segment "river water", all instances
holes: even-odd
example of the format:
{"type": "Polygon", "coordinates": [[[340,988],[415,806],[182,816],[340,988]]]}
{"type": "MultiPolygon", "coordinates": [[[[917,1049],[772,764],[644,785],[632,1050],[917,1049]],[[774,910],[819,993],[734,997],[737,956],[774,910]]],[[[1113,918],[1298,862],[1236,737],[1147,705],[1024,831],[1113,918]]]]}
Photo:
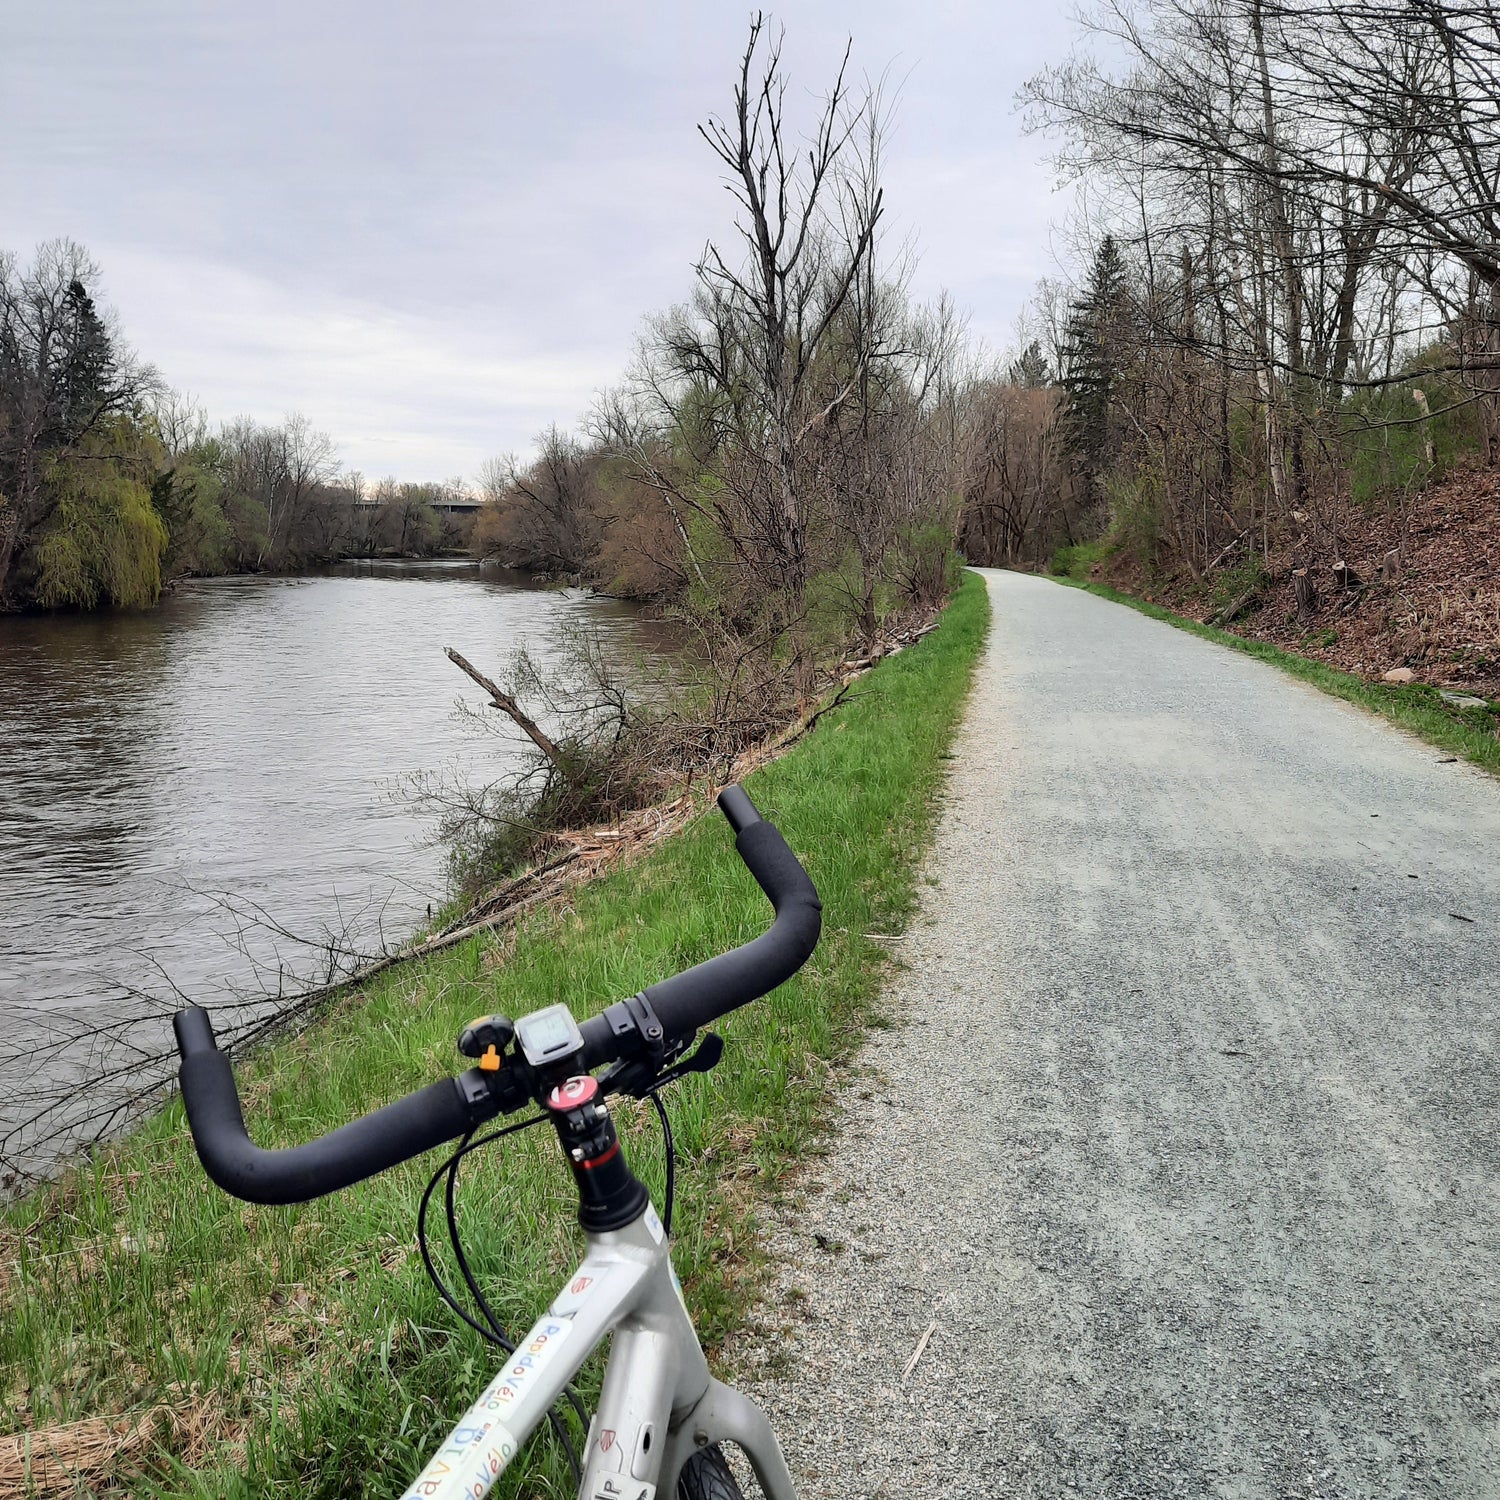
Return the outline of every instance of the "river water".
{"type": "MultiPolygon", "coordinates": [[[[190,1000],[213,1004],[278,985],[278,966],[309,975],[319,955],[293,939],[335,932],[366,952],[405,937],[446,894],[442,851],[432,842],[434,815],[408,794],[412,775],[452,772],[487,781],[515,762],[513,748],[463,726],[456,703],[481,708],[486,697],[442,655],[449,644],[492,675],[522,640],[544,662],[571,621],[595,624],[624,647],[654,642],[633,608],[575,591],[543,591],[464,562],[353,565],[331,576],[230,579],[184,583],[153,612],[0,618],[0,1197],[6,1163],[28,1162],[18,1127],[59,1076],[79,1077],[84,1051],[55,1044],[145,1010],[190,1000]],[[40,1073],[35,1049],[50,1042],[40,1073]]],[[[91,1066],[109,1072],[120,1056],[93,1049],[91,1066]]]]}

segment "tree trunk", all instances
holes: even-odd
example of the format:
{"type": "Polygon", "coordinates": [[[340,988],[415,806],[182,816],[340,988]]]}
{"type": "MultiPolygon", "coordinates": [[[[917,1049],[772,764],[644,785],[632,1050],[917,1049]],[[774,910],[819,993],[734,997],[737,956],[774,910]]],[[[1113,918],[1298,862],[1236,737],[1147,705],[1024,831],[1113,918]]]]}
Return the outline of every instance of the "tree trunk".
{"type": "Polygon", "coordinates": [[[560,750],[519,706],[514,698],[507,694],[470,664],[461,654],[450,647],[445,649],[445,654],[474,681],[491,695],[492,704],[506,714],[524,731],[551,762],[561,769],[564,765],[564,759],[560,750]]]}
{"type": "Polygon", "coordinates": [[[1297,611],[1297,617],[1300,623],[1307,623],[1315,613],[1318,607],[1318,593],[1307,568],[1300,568],[1292,572],[1297,611]]]}

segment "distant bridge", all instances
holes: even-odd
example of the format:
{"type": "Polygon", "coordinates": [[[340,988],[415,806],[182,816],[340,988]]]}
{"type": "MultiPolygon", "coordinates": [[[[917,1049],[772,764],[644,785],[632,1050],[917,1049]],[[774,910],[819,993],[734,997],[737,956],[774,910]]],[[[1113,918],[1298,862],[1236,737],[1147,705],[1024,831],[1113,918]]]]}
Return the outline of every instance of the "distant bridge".
{"type": "MultiPolygon", "coordinates": [[[[451,515],[469,515],[477,513],[485,502],[475,499],[464,498],[448,501],[427,502],[438,514],[451,515]]],[[[387,502],[368,500],[355,501],[354,508],[359,511],[376,511],[384,508],[387,502]]]]}

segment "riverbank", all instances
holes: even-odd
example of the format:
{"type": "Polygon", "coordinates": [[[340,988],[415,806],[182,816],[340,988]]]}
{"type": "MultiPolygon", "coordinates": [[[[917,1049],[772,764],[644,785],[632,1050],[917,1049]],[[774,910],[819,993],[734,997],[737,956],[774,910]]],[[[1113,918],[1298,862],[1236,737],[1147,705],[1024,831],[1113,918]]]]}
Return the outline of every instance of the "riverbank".
{"type": "MultiPolygon", "coordinates": [[[[340,1496],[389,1490],[411,1472],[486,1377],[486,1350],[441,1309],[412,1246],[416,1204],[432,1163],[419,1163],[297,1211],[248,1208],[210,1189],[188,1150],[177,1105],[133,1137],[7,1215],[0,1247],[0,1428],[106,1454],[85,1482],[95,1491],[122,1484],[135,1496],[340,1496]]],[[[891,961],[882,937],[898,930],[912,909],[920,857],[933,827],[946,750],[988,625],[984,587],[971,576],[931,636],[880,666],[802,744],[750,779],[750,791],[804,859],[825,900],[825,939],[798,980],[726,1022],[727,1055],[716,1074],[680,1084],[671,1103],[678,1144],[678,1266],[705,1340],[716,1344],[745,1318],[762,1267],[756,1243],[759,1211],[823,1130],[828,1077],[879,1013],[875,1000],[891,961]]],[[[246,1113],[263,1144],[280,1145],[315,1134],[456,1067],[455,1036],[469,1016],[494,1009],[514,1015],[561,997],[585,1014],[761,929],[765,906],[716,817],[701,820],[638,864],[578,892],[568,907],[533,914],[515,932],[477,937],[429,961],[389,974],[338,1004],[318,1026],[258,1058],[246,1076],[246,1113]]],[[[571,1206],[554,1148],[528,1134],[466,1172],[463,1223],[473,1265],[508,1326],[525,1327],[577,1255],[571,1206]]],[[[517,1472],[528,1495],[571,1494],[555,1439],[544,1433],[517,1472]]],[[[635,1162],[660,1196],[660,1148],[646,1113],[624,1111],[635,1162]]]]}

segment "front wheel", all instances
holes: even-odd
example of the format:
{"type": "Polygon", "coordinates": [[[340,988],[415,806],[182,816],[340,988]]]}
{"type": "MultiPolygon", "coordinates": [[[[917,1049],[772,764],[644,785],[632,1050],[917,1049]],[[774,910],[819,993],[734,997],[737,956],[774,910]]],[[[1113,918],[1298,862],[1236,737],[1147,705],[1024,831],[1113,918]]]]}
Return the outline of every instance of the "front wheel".
{"type": "Polygon", "coordinates": [[[743,1500],[742,1492],[718,1445],[711,1445],[693,1453],[681,1469],[677,1489],[677,1500],[743,1500]]]}

